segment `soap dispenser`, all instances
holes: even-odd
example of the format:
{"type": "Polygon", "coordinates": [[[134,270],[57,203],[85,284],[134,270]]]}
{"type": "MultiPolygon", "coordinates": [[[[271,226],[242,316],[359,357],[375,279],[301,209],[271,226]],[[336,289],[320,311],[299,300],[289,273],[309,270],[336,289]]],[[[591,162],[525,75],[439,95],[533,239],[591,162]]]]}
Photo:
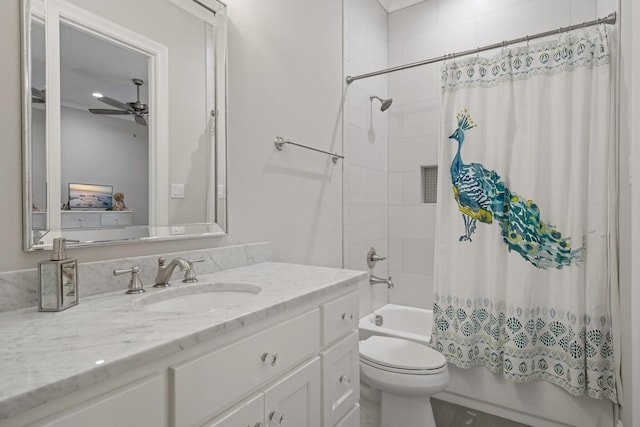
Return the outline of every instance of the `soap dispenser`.
{"type": "Polygon", "coordinates": [[[53,241],[53,252],[50,260],[38,262],[38,297],[39,303],[38,307],[39,311],[52,312],[61,311],[78,304],[78,288],[77,290],[78,277],[77,258],[66,258],[66,242],[79,242],[76,240],[68,240],[64,238],[55,238],[53,241]]]}

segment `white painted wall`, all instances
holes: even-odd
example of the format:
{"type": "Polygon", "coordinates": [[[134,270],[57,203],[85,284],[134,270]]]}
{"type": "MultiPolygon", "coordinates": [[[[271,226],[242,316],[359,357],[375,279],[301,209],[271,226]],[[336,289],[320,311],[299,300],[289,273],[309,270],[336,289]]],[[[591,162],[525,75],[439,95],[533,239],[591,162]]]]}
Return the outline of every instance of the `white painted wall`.
{"type": "MultiPolygon", "coordinates": [[[[342,152],[342,1],[304,2],[289,0],[266,2],[259,0],[227,1],[229,14],[229,138],[228,157],[229,179],[229,233],[227,237],[70,250],[68,255],[78,257],[81,262],[264,241],[272,241],[274,260],[339,267],[342,263],[342,162],[334,166],[329,157],[292,147],[276,153],[272,139],[277,135],[327,150],[342,152]]],[[[19,1],[0,2],[0,97],[0,129],[2,133],[2,155],[0,159],[0,198],[3,202],[0,217],[0,271],[35,268],[39,260],[48,258],[49,253],[22,253],[20,98],[20,56],[19,1]]],[[[132,15],[133,20],[145,14],[132,15]]]]}
{"type": "MultiPolygon", "coordinates": [[[[347,87],[345,92],[344,125],[345,141],[344,184],[344,267],[369,271],[366,259],[370,247],[375,247],[379,256],[388,257],[389,252],[388,225],[388,137],[387,126],[389,110],[381,113],[379,100],[370,101],[370,95],[376,95],[384,99],[387,95],[387,76],[357,81],[347,87]]],[[[387,14],[377,1],[365,0],[349,0],[344,2],[344,44],[345,56],[344,69],[345,75],[354,75],[387,67],[387,14]]],[[[363,284],[360,290],[360,307],[361,315],[368,313],[386,303],[388,299],[388,288],[383,284],[371,285],[363,284]]],[[[379,263],[371,272],[380,277],[387,277],[389,272],[388,261],[379,263]]]]}
{"type": "Polygon", "coordinates": [[[149,225],[149,200],[148,135],[147,128],[136,123],[130,117],[126,119],[107,116],[96,116],[89,112],[63,106],[61,110],[61,189],[62,203],[66,203],[68,196],[68,183],[79,183],[113,185],[113,192],[122,192],[125,197],[125,204],[133,213],[133,225],[149,225]]]}

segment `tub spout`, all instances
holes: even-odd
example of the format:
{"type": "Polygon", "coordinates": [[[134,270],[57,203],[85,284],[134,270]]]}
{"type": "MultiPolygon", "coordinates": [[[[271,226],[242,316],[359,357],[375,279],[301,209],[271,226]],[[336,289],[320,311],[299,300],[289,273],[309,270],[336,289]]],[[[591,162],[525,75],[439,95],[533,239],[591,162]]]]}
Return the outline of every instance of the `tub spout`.
{"type": "Polygon", "coordinates": [[[369,281],[371,286],[372,285],[382,283],[386,283],[389,289],[394,288],[394,285],[392,281],[392,278],[390,277],[386,279],[371,275],[369,281]]]}

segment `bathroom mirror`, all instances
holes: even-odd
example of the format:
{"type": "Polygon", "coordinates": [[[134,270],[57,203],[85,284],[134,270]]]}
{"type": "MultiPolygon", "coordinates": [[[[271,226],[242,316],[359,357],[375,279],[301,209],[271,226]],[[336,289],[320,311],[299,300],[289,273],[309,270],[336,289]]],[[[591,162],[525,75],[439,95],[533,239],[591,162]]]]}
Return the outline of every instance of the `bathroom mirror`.
{"type": "Polygon", "coordinates": [[[79,241],[78,245],[99,245],[156,240],[192,238],[225,234],[227,220],[226,179],[226,6],[216,0],[55,0],[22,0],[23,188],[24,250],[50,249],[54,238],[61,237],[79,241]]]}

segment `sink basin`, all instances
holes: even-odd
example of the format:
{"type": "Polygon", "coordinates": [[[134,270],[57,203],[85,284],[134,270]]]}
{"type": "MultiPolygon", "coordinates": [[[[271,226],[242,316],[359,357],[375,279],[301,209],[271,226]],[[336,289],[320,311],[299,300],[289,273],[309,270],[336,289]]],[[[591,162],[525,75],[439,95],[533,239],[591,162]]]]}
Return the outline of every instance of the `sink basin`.
{"type": "Polygon", "coordinates": [[[235,306],[245,303],[259,294],[263,288],[255,284],[239,282],[219,282],[215,283],[187,285],[160,291],[141,297],[134,302],[134,307],[144,310],[160,312],[212,312],[225,307],[235,306]]]}

